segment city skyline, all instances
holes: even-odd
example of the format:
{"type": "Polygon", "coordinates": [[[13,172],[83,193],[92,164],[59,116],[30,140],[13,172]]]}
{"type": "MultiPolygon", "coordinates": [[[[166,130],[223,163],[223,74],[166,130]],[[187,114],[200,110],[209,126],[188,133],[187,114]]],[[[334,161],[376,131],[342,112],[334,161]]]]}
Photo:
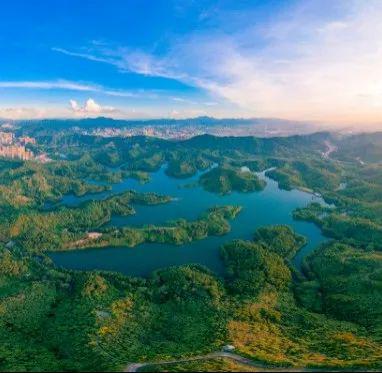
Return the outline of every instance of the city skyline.
{"type": "Polygon", "coordinates": [[[335,1],[320,0],[304,1],[291,0],[282,2],[238,1],[112,1],[52,2],[49,9],[44,1],[18,1],[2,5],[3,21],[0,27],[0,52],[3,57],[0,62],[0,118],[8,119],[107,117],[118,118],[183,118],[207,115],[217,117],[272,117],[276,118],[374,126],[379,129],[382,122],[382,42],[376,35],[382,34],[382,3],[378,1],[335,1]]]}

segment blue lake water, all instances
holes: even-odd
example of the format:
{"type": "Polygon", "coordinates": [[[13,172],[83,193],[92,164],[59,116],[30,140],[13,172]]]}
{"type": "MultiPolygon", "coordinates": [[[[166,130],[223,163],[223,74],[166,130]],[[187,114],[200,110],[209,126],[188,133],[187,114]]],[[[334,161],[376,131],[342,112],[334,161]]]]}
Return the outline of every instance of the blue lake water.
{"type": "Polygon", "coordinates": [[[309,243],[299,251],[293,260],[294,265],[299,268],[304,257],[326,239],[321,233],[318,227],[311,223],[293,220],[292,213],[295,208],[305,206],[313,201],[324,203],[321,198],[299,190],[286,191],[278,188],[277,182],[265,177],[263,173],[259,175],[266,180],[267,184],[263,191],[250,193],[232,193],[228,195],[219,195],[205,191],[197,183],[199,174],[187,179],[177,179],[168,177],[162,168],[157,172],[151,174],[151,182],[142,185],[136,180],[129,178],[118,184],[113,184],[110,191],[78,197],[71,195],[66,195],[60,203],[70,206],[75,206],[89,199],[103,199],[110,195],[128,190],[135,190],[141,192],[152,192],[171,196],[175,199],[167,204],[151,206],[133,205],[136,211],[135,215],[125,217],[114,216],[108,225],[119,226],[140,226],[149,224],[162,225],[169,221],[181,218],[192,220],[196,219],[210,207],[218,205],[239,205],[244,208],[234,220],[230,221],[231,230],[227,235],[216,237],[215,236],[183,245],[157,244],[142,244],[133,248],[125,247],[111,247],[51,253],[50,257],[59,266],[71,269],[84,270],[91,270],[95,269],[117,271],[134,276],[148,276],[153,270],[179,264],[196,263],[204,265],[219,274],[223,275],[224,271],[219,252],[221,245],[234,239],[251,239],[256,228],[265,225],[286,224],[292,226],[295,231],[307,237],[309,243]]]}

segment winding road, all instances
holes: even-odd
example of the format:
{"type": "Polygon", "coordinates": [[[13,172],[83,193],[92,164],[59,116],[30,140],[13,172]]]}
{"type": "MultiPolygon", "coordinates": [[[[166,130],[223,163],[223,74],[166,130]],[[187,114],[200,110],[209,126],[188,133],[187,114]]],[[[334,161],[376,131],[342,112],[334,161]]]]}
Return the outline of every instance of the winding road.
{"type": "Polygon", "coordinates": [[[236,354],[228,352],[216,352],[205,355],[186,358],[177,360],[167,361],[150,362],[144,363],[134,363],[130,364],[125,368],[124,372],[138,372],[141,368],[154,365],[166,365],[185,362],[191,362],[201,360],[207,360],[219,358],[227,358],[244,365],[252,367],[256,369],[257,368],[259,372],[314,372],[319,370],[303,368],[270,368],[265,365],[255,361],[248,359],[236,354]]]}
{"type": "Polygon", "coordinates": [[[334,145],[329,142],[330,141],[325,141],[325,146],[326,144],[327,149],[326,151],[322,153],[323,158],[328,159],[330,156],[330,154],[336,151],[337,151],[338,148],[334,145]]]}

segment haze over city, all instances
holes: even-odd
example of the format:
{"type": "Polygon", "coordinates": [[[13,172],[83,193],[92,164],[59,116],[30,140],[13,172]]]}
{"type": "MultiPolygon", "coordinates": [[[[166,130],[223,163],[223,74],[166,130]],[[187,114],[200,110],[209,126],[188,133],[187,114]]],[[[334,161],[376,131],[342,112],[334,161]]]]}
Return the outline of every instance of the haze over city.
{"type": "Polygon", "coordinates": [[[382,2],[377,0],[363,1],[354,0],[274,1],[111,1],[69,1],[63,2],[29,1],[7,2],[2,5],[2,21],[0,25],[0,118],[11,119],[108,117],[117,118],[185,118],[203,116],[222,118],[273,118],[312,121],[342,125],[350,124],[361,130],[365,128],[382,129],[382,38],[382,2]]]}

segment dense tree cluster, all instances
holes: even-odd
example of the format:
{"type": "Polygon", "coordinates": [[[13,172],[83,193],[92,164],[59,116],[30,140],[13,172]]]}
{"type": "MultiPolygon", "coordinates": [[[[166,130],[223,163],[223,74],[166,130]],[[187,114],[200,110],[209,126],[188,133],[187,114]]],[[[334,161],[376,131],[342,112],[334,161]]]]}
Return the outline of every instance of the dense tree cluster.
{"type": "Polygon", "coordinates": [[[265,186],[265,182],[257,177],[256,175],[250,171],[238,169],[235,169],[231,167],[223,166],[225,167],[216,167],[204,174],[200,178],[200,184],[207,190],[213,192],[224,194],[234,191],[243,192],[250,192],[262,190],[265,186]]]}

